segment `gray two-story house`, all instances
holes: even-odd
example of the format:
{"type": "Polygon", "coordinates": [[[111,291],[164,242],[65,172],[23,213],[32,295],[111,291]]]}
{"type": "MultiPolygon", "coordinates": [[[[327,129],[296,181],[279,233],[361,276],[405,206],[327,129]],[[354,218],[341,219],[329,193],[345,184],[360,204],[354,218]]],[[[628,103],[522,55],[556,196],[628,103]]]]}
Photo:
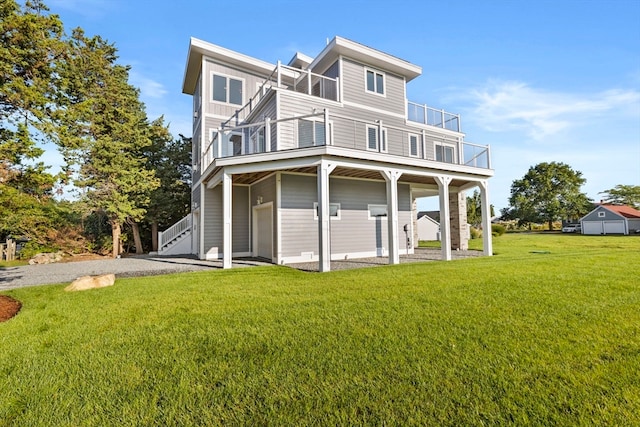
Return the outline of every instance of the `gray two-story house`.
{"type": "Polygon", "coordinates": [[[222,259],[224,268],[229,268],[233,257],[256,256],[278,264],[317,260],[321,271],[329,271],[331,260],[385,255],[391,264],[398,263],[400,254],[412,254],[417,243],[416,198],[439,197],[443,260],[449,260],[453,249],[467,249],[465,190],[478,186],[482,196],[484,254],[492,254],[488,191],[488,180],[492,175],[489,148],[465,142],[458,115],[407,101],[406,85],[423,72],[419,66],[345,38],[335,37],[314,59],[298,52],[287,64],[273,64],[197,39],[191,39],[182,92],[193,96],[193,171],[192,214],[160,236],[160,253],[194,253],[202,259],[222,259]]]}

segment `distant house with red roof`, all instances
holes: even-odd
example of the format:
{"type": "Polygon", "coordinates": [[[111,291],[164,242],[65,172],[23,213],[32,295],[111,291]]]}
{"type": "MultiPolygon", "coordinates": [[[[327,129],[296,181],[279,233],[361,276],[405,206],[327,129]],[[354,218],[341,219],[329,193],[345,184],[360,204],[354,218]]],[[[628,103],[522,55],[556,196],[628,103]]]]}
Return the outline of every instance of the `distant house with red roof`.
{"type": "Polygon", "coordinates": [[[622,234],[626,235],[631,234],[640,233],[640,211],[630,206],[601,204],[589,213],[580,219],[583,234],[597,235],[616,234],[622,234]]]}

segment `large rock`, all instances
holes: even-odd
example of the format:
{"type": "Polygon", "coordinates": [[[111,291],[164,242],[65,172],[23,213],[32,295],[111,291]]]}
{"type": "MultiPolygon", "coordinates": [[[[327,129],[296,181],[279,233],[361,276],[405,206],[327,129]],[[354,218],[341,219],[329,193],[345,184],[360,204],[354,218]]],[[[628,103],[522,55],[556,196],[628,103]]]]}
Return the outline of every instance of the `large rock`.
{"type": "Polygon", "coordinates": [[[84,276],[80,277],[75,280],[68,286],[64,290],[68,292],[71,291],[78,291],[105,287],[114,285],[115,279],[115,274],[104,274],[106,275],[90,276],[84,276]]]}
{"type": "Polygon", "coordinates": [[[57,252],[55,253],[38,253],[27,262],[31,265],[38,264],[47,264],[59,262],[63,259],[63,252],[57,252]]]}

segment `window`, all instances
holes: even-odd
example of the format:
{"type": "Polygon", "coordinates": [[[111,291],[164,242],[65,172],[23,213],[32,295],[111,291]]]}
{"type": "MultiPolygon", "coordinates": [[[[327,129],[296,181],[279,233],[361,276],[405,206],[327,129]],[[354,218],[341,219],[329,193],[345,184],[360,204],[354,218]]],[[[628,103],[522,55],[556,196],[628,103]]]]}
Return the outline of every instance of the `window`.
{"type": "Polygon", "coordinates": [[[604,218],[606,215],[606,213],[602,211],[599,211],[598,213],[598,217],[600,218],[604,218]]]}
{"type": "Polygon", "coordinates": [[[243,81],[229,77],[214,74],[212,84],[212,100],[237,105],[242,105],[243,97],[243,81]]]}
{"type": "MultiPolygon", "coordinates": [[[[340,203],[331,203],[329,204],[330,210],[330,219],[333,220],[339,220],[341,215],[340,203]]],[[[314,207],[313,205],[314,213],[314,219],[317,220],[318,218],[318,203],[314,201],[314,207]]]]}
{"type": "Polygon", "coordinates": [[[250,138],[252,147],[251,148],[253,153],[262,153],[266,151],[265,134],[265,127],[260,127],[252,133],[250,138]]]}
{"type": "Polygon", "coordinates": [[[382,218],[386,218],[388,214],[387,211],[387,205],[368,205],[368,218],[371,219],[382,218]]]}
{"type": "MultiPolygon", "coordinates": [[[[325,125],[324,122],[299,119],[298,122],[298,147],[303,148],[322,145],[326,145],[325,125]]],[[[330,124],[329,123],[331,129],[331,122],[330,124]]]]}
{"type": "Polygon", "coordinates": [[[419,145],[418,143],[419,139],[418,135],[411,135],[410,133],[409,138],[409,155],[413,157],[418,157],[419,153],[419,145]]]}
{"type": "Polygon", "coordinates": [[[436,144],[435,147],[436,161],[448,163],[454,163],[455,155],[455,150],[454,146],[450,145],[440,144],[436,144]]]}
{"type": "Polygon", "coordinates": [[[385,78],[384,74],[373,70],[365,69],[366,81],[366,91],[374,93],[384,95],[385,78]]]}
{"type": "Polygon", "coordinates": [[[387,130],[384,128],[382,128],[382,137],[380,142],[379,139],[379,127],[375,126],[367,125],[366,129],[367,135],[367,149],[373,151],[387,152],[387,130]]]}

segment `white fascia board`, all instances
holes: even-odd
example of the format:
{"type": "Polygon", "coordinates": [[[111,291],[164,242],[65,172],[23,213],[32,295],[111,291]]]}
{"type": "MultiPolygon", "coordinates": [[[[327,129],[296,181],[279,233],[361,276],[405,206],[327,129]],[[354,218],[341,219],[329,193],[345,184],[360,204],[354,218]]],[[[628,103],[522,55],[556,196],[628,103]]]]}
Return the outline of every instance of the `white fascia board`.
{"type": "Polygon", "coordinates": [[[183,82],[183,93],[189,94],[193,94],[197,80],[199,69],[199,65],[204,57],[224,62],[238,67],[244,70],[253,71],[259,74],[269,74],[275,69],[276,65],[249,56],[196,38],[191,37],[189,49],[183,82]]]}
{"type": "Polygon", "coordinates": [[[319,65],[321,69],[332,64],[325,64],[325,62],[331,62],[336,59],[341,55],[393,73],[405,77],[407,82],[412,80],[422,74],[422,68],[419,66],[399,58],[386,53],[353,41],[337,36],[331,41],[315,59],[310,65],[308,69],[313,69],[319,65]]]}
{"type": "MultiPolygon", "coordinates": [[[[331,146],[319,146],[319,147],[271,152],[249,155],[220,158],[215,160],[207,170],[207,175],[214,169],[223,168],[229,173],[233,174],[262,172],[312,166],[316,166],[324,156],[332,156],[331,162],[337,166],[366,170],[381,171],[392,169],[408,174],[429,177],[435,177],[444,175],[468,181],[480,182],[494,175],[494,170],[475,168],[462,165],[452,164],[401,156],[394,156],[387,153],[381,153],[331,146]]],[[[216,175],[208,181],[216,181],[216,175]]]]}

